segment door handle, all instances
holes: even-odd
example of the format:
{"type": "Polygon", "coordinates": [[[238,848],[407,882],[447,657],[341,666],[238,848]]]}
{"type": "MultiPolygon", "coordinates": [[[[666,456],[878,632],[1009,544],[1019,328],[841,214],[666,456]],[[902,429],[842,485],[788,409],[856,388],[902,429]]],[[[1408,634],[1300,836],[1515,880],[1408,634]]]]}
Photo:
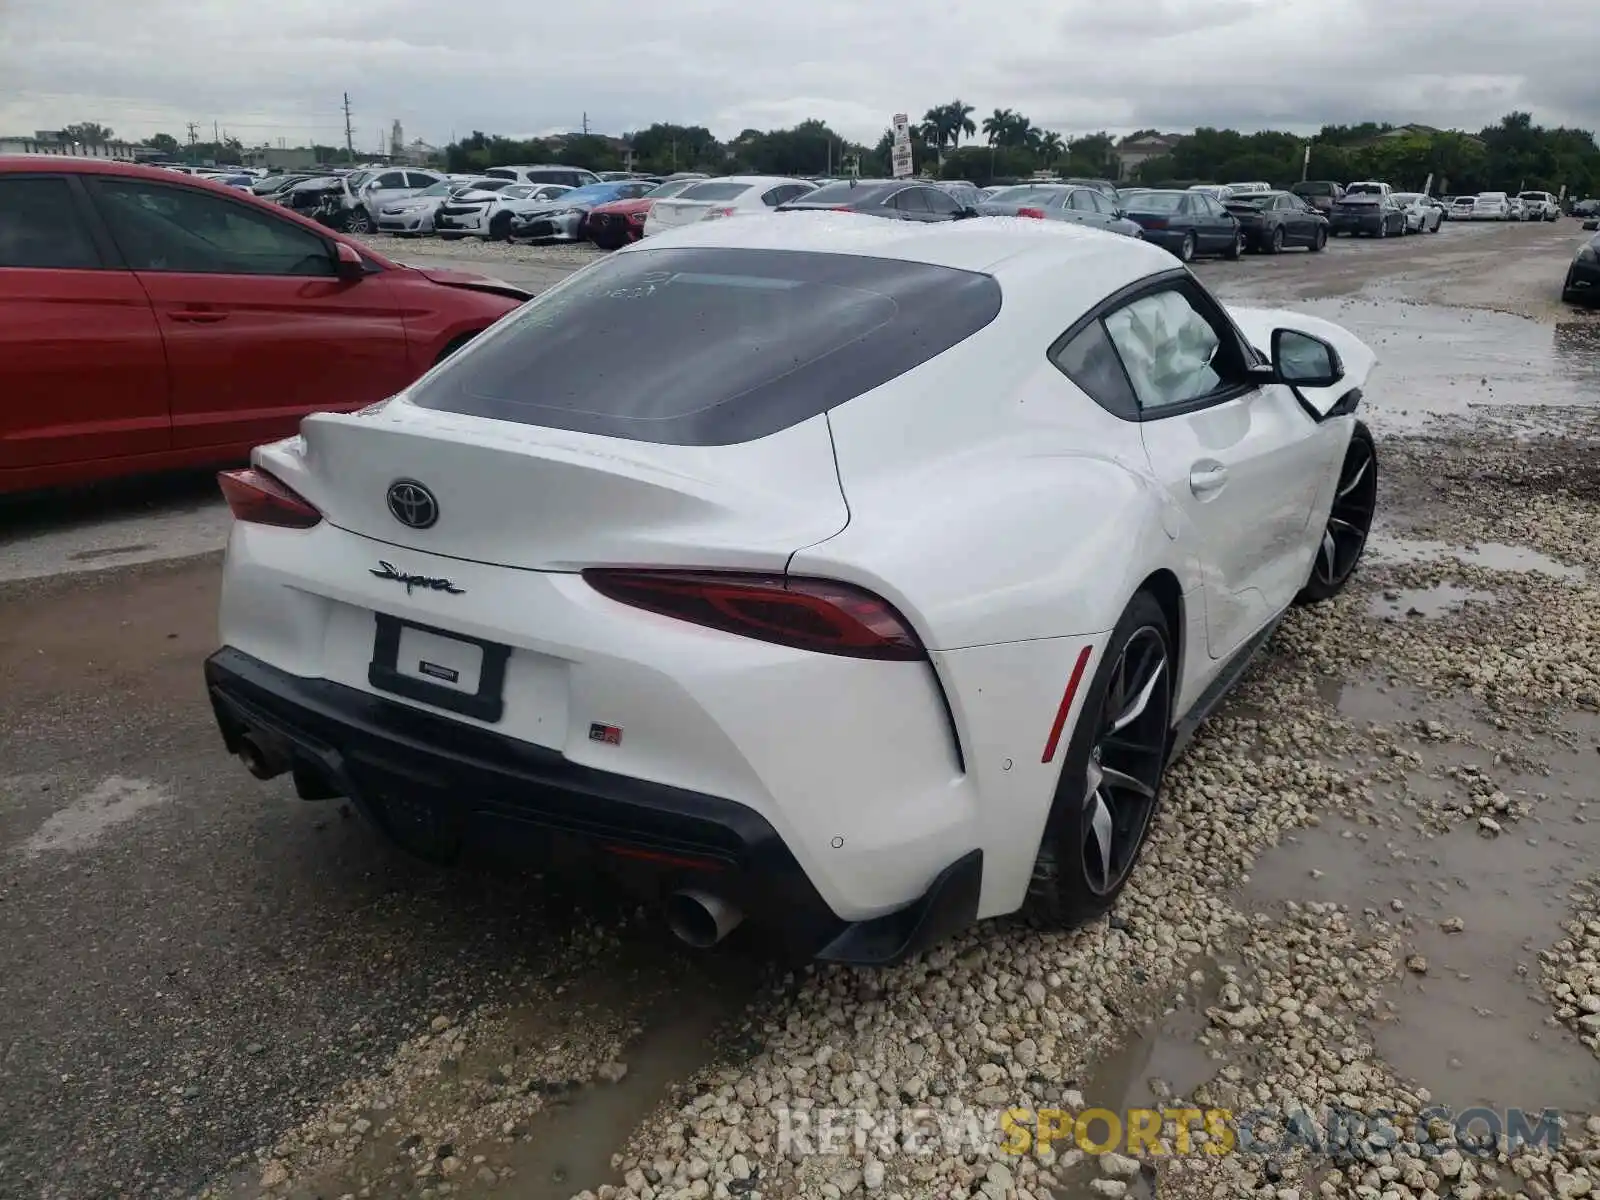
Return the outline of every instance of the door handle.
{"type": "Polygon", "coordinates": [[[169,315],[172,320],[193,323],[215,323],[226,319],[228,314],[222,311],[203,309],[179,309],[170,311],[169,315]]]}
{"type": "Polygon", "coordinates": [[[1220,464],[1214,463],[1196,464],[1190,473],[1189,483],[1192,494],[1202,500],[1215,496],[1223,487],[1227,481],[1228,475],[1226,468],[1220,464]]]}

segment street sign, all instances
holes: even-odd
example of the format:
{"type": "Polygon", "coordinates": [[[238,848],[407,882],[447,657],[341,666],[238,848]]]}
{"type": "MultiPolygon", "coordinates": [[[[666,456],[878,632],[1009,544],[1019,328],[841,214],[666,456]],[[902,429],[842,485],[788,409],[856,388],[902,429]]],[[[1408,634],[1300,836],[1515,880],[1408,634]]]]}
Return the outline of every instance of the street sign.
{"type": "Polygon", "coordinates": [[[909,177],[913,172],[913,163],[908,114],[898,113],[893,117],[893,141],[891,154],[892,174],[895,178],[909,177]]]}

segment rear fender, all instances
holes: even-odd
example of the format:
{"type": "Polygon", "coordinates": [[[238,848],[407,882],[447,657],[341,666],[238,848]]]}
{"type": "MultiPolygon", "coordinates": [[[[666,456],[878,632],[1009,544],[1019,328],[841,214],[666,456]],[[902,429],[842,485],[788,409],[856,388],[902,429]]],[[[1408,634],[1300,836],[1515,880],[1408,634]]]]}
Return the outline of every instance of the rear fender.
{"type": "Polygon", "coordinates": [[[1155,569],[1172,569],[1185,595],[1199,586],[1198,566],[1178,544],[1179,513],[1155,480],[1108,459],[1082,454],[1015,454],[974,454],[967,461],[948,460],[911,478],[902,473],[844,484],[851,520],[838,534],[794,554],[789,572],[835,578],[878,592],[904,612],[930,650],[1100,633],[1113,628],[1138,585],[1155,569]]]}

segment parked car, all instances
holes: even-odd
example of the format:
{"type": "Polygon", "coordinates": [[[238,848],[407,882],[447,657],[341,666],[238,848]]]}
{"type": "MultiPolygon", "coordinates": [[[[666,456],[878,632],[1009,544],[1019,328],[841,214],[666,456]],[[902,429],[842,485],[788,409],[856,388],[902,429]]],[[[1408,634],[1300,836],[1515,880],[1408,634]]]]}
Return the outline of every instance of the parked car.
{"type": "Polygon", "coordinates": [[[1505,192],[1480,192],[1474,199],[1472,214],[1472,220],[1486,220],[1505,221],[1511,218],[1512,209],[1509,198],[1505,192]]]}
{"type": "Polygon", "coordinates": [[[450,178],[441,181],[411,196],[386,202],[375,213],[377,231],[398,236],[415,236],[435,233],[435,218],[440,207],[454,197],[468,191],[483,188],[485,182],[490,182],[492,186],[504,185],[507,189],[512,186],[502,181],[466,181],[450,178]]]}
{"type": "Polygon", "coordinates": [[[246,457],[250,446],[292,434],[301,418],[314,410],[361,408],[398,391],[527,298],[526,292],[481,276],[401,266],[343,236],[243,191],[159,169],[84,158],[0,157],[0,396],[0,493],[246,457]]]}
{"type": "Polygon", "coordinates": [[[642,235],[647,238],[665,230],[704,220],[765,213],[788,201],[815,190],[815,185],[808,181],[790,177],[760,176],[729,176],[697,182],[674,197],[656,201],[648,213],[642,235]]]}
{"type": "Polygon", "coordinates": [[[319,414],[222,481],[236,521],[223,568],[218,644],[203,671],[222,742],[258,779],[282,778],[308,799],[345,796],[385,835],[440,862],[482,848],[564,864],[660,905],[679,939],[708,947],[744,918],[778,925],[784,949],[842,963],[894,963],[971,922],[1023,909],[1060,928],[1099,918],[1115,905],[1152,827],[1167,766],[1291,607],[1339,595],[1358,568],[1378,500],[1375,442],[1354,412],[1375,356],[1340,325],[1295,313],[1225,306],[1166,253],[1133,239],[1081,237],[1057,224],[971,221],[919,231],[904,223],[775,219],[718,221],[692,238],[644,239],[571,278],[404,394],[363,415],[319,414]]]}
{"type": "Polygon", "coordinates": [[[279,195],[292,187],[314,176],[304,173],[269,176],[258,181],[251,187],[252,194],[271,198],[279,195]]]}
{"type": "Polygon", "coordinates": [[[1442,210],[1427,197],[1419,193],[1394,193],[1391,198],[1400,206],[1405,217],[1404,233],[1437,233],[1443,221],[1442,210]]]}
{"type": "Polygon", "coordinates": [[[1570,202],[1569,212],[1572,217],[1582,218],[1600,217],[1600,199],[1589,198],[1570,202]]]}
{"type": "Polygon", "coordinates": [[[1253,196],[1267,194],[1275,191],[1271,184],[1262,181],[1244,182],[1226,184],[1229,194],[1229,198],[1244,196],[1253,196]]]}
{"type": "Polygon", "coordinates": [[[522,208],[542,205],[574,189],[564,184],[519,184],[503,178],[489,179],[451,196],[440,206],[435,215],[435,230],[446,241],[468,236],[500,241],[507,240],[516,212],[522,208]]]}
{"type": "Polygon", "coordinates": [[[1124,215],[1141,228],[1143,239],[1153,242],[1172,252],[1184,263],[1202,254],[1219,254],[1234,261],[1242,255],[1246,238],[1239,220],[1210,192],[1191,189],[1186,191],[1170,190],[1148,190],[1132,196],[1124,215]]]}
{"type": "Polygon", "coordinates": [[[388,203],[414,195],[440,182],[442,178],[438,173],[412,168],[359,172],[344,179],[343,229],[354,234],[372,233],[377,227],[376,213],[388,203]]]}
{"type": "Polygon", "coordinates": [[[1119,189],[1115,183],[1109,180],[1089,177],[1070,177],[1055,181],[1065,185],[1093,188],[1115,201],[1118,196],[1119,189]]]}
{"type": "Polygon", "coordinates": [[[1388,192],[1354,190],[1356,185],[1352,185],[1330,214],[1330,232],[1334,237],[1343,234],[1377,237],[1399,236],[1405,234],[1407,219],[1405,211],[1388,192]]]}
{"type": "Polygon", "coordinates": [[[1191,192],[1203,194],[1221,202],[1225,202],[1231,194],[1231,190],[1226,185],[1216,184],[1193,184],[1187,190],[1191,192]]]}
{"type": "Polygon", "coordinates": [[[326,207],[340,212],[345,195],[342,178],[336,175],[329,174],[309,177],[289,186],[269,199],[274,203],[308,216],[318,209],[326,207]]]}
{"type": "Polygon", "coordinates": [[[1116,200],[1095,187],[1064,184],[1023,184],[991,196],[977,207],[981,216],[1010,216],[1071,222],[1130,236],[1143,237],[1141,225],[1126,216],[1116,200]]]}
{"type": "MultiPolygon", "coordinates": [[[[1600,296],[1600,232],[1579,248],[1570,265],[1563,284],[1562,293],[1563,302],[1593,304],[1600,296]]],[[[1583,228],[1591,228],[1587,222],[1583,228]]]]}
{"type": "Polygon", "coordinates": [[[1238,220],[1248,248],[1258,252],[1277,253],[1289,246],[1302,246],[1313,252],[1320,252],[1326,244],[1329,226],[1327,218],[1292,192],[1270,191],[1260,193],[1236,192],[1226,203],[1226,208],[1238,220]]]}
{"type": "Polygon", "coordinates": [[[649,180],[626,180],[600,183],[565,191],[558,196],[541,202],[530,202],[511,210],[507,240],[522,238],[534,240],[575,241],[582,240],[589,215],[596,206],[619,200],[638,199],[652,191],[656,185],[649,180]]]}
{"type": "Polygon", "coordinates": [[[560,165],[537,165],[533,166],[505,166],[488,168],[483,172],[487,177],[502,179],[515,183],[534,184],[556,184],[574,188],[581,187],[600,182],[599,176],[590,170],[560,165]]]}
{"type": "Polygon", "coordinates": [[[657,200],[666,199],[679,194],[705,177],[697,174],[666,180],[650,192],[635,198],[614,201],[596,206],[590,210],[585,225],[585,237],[600,249],[614,250],[641,237],[651,207],[657,200]]]}
{"type": "Polygon", "coordinates": [[[1525,221],[1527,217],[1524,207],[1520,199],[1515,196],[1507,196],[1508,213],[1506,220],[1520,222],[1525,221]]]}
{"type": "Polygon", "coordinates": [[[1553,194],[1543,191],[1526,191],[1519,194],[1518,199],[1523,203],[1525,219],[1532,220],[1555,221],[1560,218],[1560,204],[1553,194]]]}
{"type": "Polygon", "coordinates": [[[1291,186],[1290,191],[1326,215],[1330,214],[1334,206],[1344,195],[1343,185],[1333,181],[1302,181],[1291,186]]]}
{"type": "Polygon", "coordinates": [[[1452,200],[1450,210],[1450,219],[1459,221],[1464,220],[1469,221],[1473,219],[1476,203],[1475,196],[1459,196],[1452,200]]]}
{"type": "Polygon", "coordinates": [[[964,207],[944,189],[915,181],[901,180],[845,181],[828,184],[778,206],[777,212],[808,211],[848,211],[881,218],[925,222],[951,221],[977,215],[977,209],[964,207]]]}

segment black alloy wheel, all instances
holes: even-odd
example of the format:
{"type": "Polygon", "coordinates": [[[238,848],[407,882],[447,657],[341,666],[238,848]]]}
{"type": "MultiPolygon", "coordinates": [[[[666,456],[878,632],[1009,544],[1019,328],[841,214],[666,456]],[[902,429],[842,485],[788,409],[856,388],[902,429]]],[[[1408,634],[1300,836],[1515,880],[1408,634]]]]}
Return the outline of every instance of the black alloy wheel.
{"type": "Polygon", "coordinates": [[[1309,248],[1311,252],[1321,252],[1324,248],[1326,244],[1328,235],[1326,229],[1319,225],[1314,233],[1312,241],[1309,248]]]}
{"type": "Polygon", "coordinates": [[[1029,889],[1026,912],[1050,926],[1071,927],[1106,912],[1126,884],[1150,829],[1170,748],[1175,676],[1168,616],[1152,595],[1142,592],[1134,596],[1113,633],[1087,691],[1069,743],[1029,889]]]}
{"type": "Polygon", "coordinates": [[[1224,257],[1230,261],[1237,261],[1243,256],[1245,245],[1245,238],[1242,230],[1237,230],[1229,247],[1224,253],[1224,257]]]}
{"type": "Polygon", "coordinates": [[[1307,604],[1330,599],[1341,591],[1353,574],[1365,548],[1376,510],[1378,479],[1376,448],[1370,432],[1364,423],[1357,421],[1343,459],[1329,515],[1313,562],[1310,577],[1296,598],[1296,603],[1307,604]]]}
{"type": "Polygon", "coordinates": [[[1274,254],[1280,253],[1284,246],[1284,232],[1281,225],[1273,229],[1269,243],[1268,252],[1274,254]]]}
{"type": "Polygon", "coordinates": [[[1193,260],[1196,250],[1196,236],[1192,233],[1186,233],[1179,247],[1178,256],[1181,262],[1189,263],[1193,260]]]}

